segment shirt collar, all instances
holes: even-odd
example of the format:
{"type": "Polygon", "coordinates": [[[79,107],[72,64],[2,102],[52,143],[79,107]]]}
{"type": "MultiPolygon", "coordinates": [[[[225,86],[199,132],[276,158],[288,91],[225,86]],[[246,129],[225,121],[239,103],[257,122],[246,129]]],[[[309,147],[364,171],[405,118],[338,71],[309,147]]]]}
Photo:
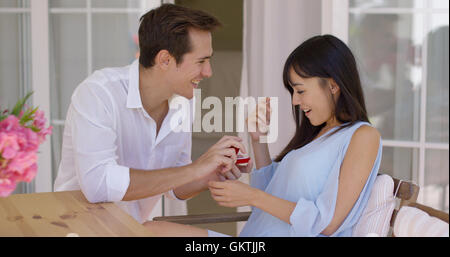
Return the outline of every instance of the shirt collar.
{"type": "MultiPolygon", "coordinates": [[[[142,102],[139,89],[139,61],[137,58],[130,66],[128,74],[129,81],[126,108],[143,108],[142,102]]],[[[191,111],[191,107],[188,112],[182,112],[180,120],[186,119],[189,115],[193,118],[191,111]]],[[[177,95],[173,95],[172,97],[168,99],[169,103],[169,107],[174,105],[171,105],[172,101],[178,97],[182,97],[177,95]]],[[[178,110],[171,108],[170,107],[167,117],[169,117],[178,110]]],[[[194,104],[193,103],[193,99],[189,100],[190,105],[194,104]]]]}
{"type": "MultiPolygon", "coordinates": [[[[139,108],[143,107],[139,89],[139,62],[137,58],[130,66],[128,75],[129,79],[128,93],[127,98],[127,108],[139,108]]],[[[174,94],[173,96],[168,99],[169,100],[169,106],[173,99],[180,96],[174,94]]]]}
{"type": "Polygon", "coordinates": [[[143,107],[139,90],[139,61],[137,58],[130,66],[128,74],[129,81],[128,90],[127,101],[127,105],[126,103],[127,108],[139,108],[143,107]]]}

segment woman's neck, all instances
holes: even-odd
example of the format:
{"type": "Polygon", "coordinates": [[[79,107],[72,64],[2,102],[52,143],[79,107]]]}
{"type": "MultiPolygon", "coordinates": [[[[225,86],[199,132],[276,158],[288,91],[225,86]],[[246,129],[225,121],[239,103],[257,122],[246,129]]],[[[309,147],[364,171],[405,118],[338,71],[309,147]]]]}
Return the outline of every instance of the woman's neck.
{"type": "Polygon", "coordinates": [[[327,121],[325,125],[319,132],[314,139],[318,138],[327,132],[331,129],[342,124],[339,122],[334,118],[333,118],[328,121],[327,121]]]}

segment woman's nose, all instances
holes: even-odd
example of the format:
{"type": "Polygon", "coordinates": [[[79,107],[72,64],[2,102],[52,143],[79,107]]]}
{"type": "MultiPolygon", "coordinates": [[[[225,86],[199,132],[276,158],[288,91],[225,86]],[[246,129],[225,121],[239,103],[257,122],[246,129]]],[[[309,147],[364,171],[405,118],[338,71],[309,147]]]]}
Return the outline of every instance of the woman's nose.
{"type": "Polygon", "coordinates": [[[295,107],[296,106],[301,104],[299,97],[298,97],[294,94],[292,97],[292,103],[295,107]]]}

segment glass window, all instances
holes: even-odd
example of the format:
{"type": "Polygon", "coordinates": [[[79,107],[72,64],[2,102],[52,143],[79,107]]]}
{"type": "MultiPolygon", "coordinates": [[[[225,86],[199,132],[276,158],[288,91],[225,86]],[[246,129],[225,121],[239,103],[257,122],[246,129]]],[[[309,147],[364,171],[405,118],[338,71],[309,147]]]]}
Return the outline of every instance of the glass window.
{"type": "Polygon", "coordinates": [[[49,7],[54,8],[85,8],[86,6],[86,1],[84,0],[79,0],[73,1],[75,0],[49,0],[49,7]]]}
{"type": "Polygon", "coordinates": [[[420,91],[422,76],[420,59],[421,55],[419,50],[422,43],[422,34],[423,20],[423,15],[399,14],[373,14],[355,13],[350,15],[349,44],[356,57],[358,64],[365,96],[367,108],[370,120],[381,133],[384,139],[397,140],[419,140],[420,96],[420,91]]]}
{"type": "Polygon", "coordinates": [[[449,151],[448,150],[426,150],[426,162],[425,169],[426,173],[424,186],[421,190],[423,197],[424,204],[437,209],[443,210],[449,212],[449,151]]]}
{"type": "Polygon", "coordinates": [[[414,180],[414,174],[417,174],[418,166],[418,159],[419,149],[404,148],[394,147],[389,147],[383,146],[382,159],[380,166],[379,173],[382,174],[387,174],[396,178],[408,181],[414,180]]]}
{"type": "MultiPolygon", "coordinates": [[[[448,10],[449,6],[449,1],[445,0],[428,0],[432,8],[447,8],[448,10]]],[[[447,22],[448,24],[448,19],[447,22]]]]}
{"type": "Polygon", "coordinates": [[[52,119],[64,119],[70,102],[70,98],[77,85],[87,77],[87,49],[86,18],[86,14],[52,14],[50,18],[50,42],[51,56],[50,61],[51,91],[51,106],[58,108],[52,108],[51,115],[52,119]]]}
{"type": "Polygon", "coordinates": [[[24,14],[18,14],[2,13],[0,16],[0,87],[0,109],[12,108],[15,103],[19,98],[20,94],[20,58],[21,54],[20,43],[19,41],[21,37],[20,23],[24,14]]]}
{"type": "Polygon", "coordinates": [[[449,55],[449,27],[448,22],[449,18],[449,14],[433,14],[431,28],[426,37],[427,43],[427,93],[426,140],[430,142],[449,143],[449,55]]]}
{"type": "Polygon", "coordinates": [[[25,8],[30,6],[29,1],[30,0],[0,0],[0,8],[18,8],[25,7],[25,8]]]}
{"type": "Polygon", "coordinates": [[[423,0],[350,0],[349,3],[350,7],[365,8],[405,8],[422,7],[423,5],[423,0]]]}
{"type": "MultiPolygon", "coordinates": [[[[16,12],[0,12],[0,102],[0,109],[11,109],[20,98],[25,96],[31,89],[31,67],[30,14],[19,10],[16,12]]],[[[15,8],[26,7],[29,1],[0,1],[0,8],[15,8]]],[[[20,182],[12,194],[33,192],[34,184],[30,183],[20,182]]]]}
{"type": "Polygon", "coordinates": [[[140,0],[92,0],[92,7],[99,8],[139,8],[142,1],[140,0]]]}
{"type": "Polygon", "coordinates": [[[350,0],[349,29],[349,44],[355,55],[361,75],[369,118],[380,131],[383,139],[389,141],[389,147],[384,147],[382,165],[380,172],[386,171],[395,177],[402,179],[412,180],[421,187],[418,201],[426,205],[448,212],[448,181],[449,103],[449,80],[448,76],[449,64],[449,26],[448,1],[436,0],[426,1],[376,0],[366,1],[350,0]],[[427,98],[425,103],[421,102],[422,97],[427,98]],[[425,159],[419,158],[425,152],[425,159]],[[412,147],[404,147],[406,142],[412,147]],[[407,11],[395,7],[407,8],[407,11]]]}
{"type": "Polygon", "coordinates": [[[138,51],[137,36],[140,15],[136,14],[94,14],[92,18],[92,26],[93,70],[109,67],[124,66],[133,62],[138,51]],[[110,43],[114,41],[114,45],[110,43]]]}
{"type": "Polygon", "coordinates": [[[51,14],[49,23],[50,49],[50,72],[51,116],[53,128],[53,132],[51,136],[52,152],[52,166],[53,180],[57,173],[61,156],[63,125],[73,91],[87,76],[87,39],[86,14],[71,14],[51,14]]]}
{"type": "MultiPolygon", "coordinates": [[[[66,115],[71,100],[71,96],[76,87],[90,74],[96,70],[108,67],[128,66],[136,57],[138,50],[137,35],[141,11],[124,13],[123,8],[134,8],[144,6],[144,0],[128,1],[97,1],[91,0],[91,8],[116,8],[117,12],[100,13],[87,9],[82,13],[76,12],[50,13],[50,44],[51,54],[50,63],[51,93],[51,115],[53,128],[52,141],[52,166],[53,178],[55,180],[61,156],[62,137],[66,115]]],[[[51,2],[51,7],[86,7],[86,1],[55,1],[51,2]]]]}

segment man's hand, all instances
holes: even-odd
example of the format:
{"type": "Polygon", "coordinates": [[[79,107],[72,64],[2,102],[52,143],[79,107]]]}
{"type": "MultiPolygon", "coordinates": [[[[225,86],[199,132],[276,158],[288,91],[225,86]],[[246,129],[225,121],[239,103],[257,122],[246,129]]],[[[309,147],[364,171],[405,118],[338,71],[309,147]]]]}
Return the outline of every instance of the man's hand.
{"type": "Polygon", "coordinates": [[[243,172],[244,173],[249,173],[252,171],[253,163],[253,162],[251,158],[246,166],[234,165],[233,166],[232,170],[226,172],[218,175],[220,181],[231,180],[236,180],[240,178],[243,172]]]}
{"type": "Polygon", "coordinates": [[[197,160],[191,164],[195,171],[195,175],[197,179],[203,178],[215,172],[225,178],[235,179],[240,177],[240,171],[235,165],[236,160],[237,158],[235,150],[231,147],[239,148],[243,153],[246,153],[246,149],[242,143],[242,139],[238,137],[230,136],[224,136],[206,152],[201,156],[197,160]]]}

